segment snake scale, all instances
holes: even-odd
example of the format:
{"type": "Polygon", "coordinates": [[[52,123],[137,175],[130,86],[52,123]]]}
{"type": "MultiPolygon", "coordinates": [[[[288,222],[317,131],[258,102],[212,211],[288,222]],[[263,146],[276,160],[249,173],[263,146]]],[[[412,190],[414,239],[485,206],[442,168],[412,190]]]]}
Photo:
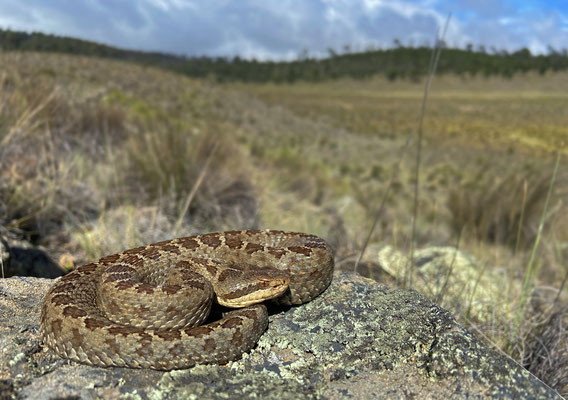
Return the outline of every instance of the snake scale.
{"type": "Polygon", "coordinates": [[[297,305],[311,300],[325,290],[331,282],[334,264],[332,249],[323,239],[309,234],[269,230],[246,230],[211,233],[174,239],[132,249],[102,258],[97,262],[81,266],[63,277],[52,287],[44,299],[41,315],[41,331],[44,343],[62,357],[96,366],[119,366],[165,370],[188,368],[196,364],[213,363],[222,364],[238,358],[254,346],[268,325],[267,308],[259,302],[269,299],[281,304],[297,305]],[[221,305],[238,309],[224,313],[220,320],[200,326],[208,317],[213,299],[221,305]]]}

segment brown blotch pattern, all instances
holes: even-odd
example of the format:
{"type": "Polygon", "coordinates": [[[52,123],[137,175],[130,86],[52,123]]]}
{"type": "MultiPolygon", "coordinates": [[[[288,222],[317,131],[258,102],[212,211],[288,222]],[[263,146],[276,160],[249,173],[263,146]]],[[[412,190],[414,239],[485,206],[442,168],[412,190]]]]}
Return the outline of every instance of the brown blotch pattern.
{"type": "Polygon", "coordinates": [[[69,295],[59,294],[57,295],[56,295],[51,298],[51,302],[57,306],[70,303],[71,302],[71,298],[69,295]]]}
{"type": "Polygon", "coordinates": [[[199,290],[204,290],[206,286],[206,285],[204,282],[195,280],[188,280],[187,283],[187,285],[192,286],[190,287],[201,289],[199,290]]]}
{"type": "MultiPolygon", "coordinates": [[[[142,359],[143,359],[154,354],[152,347],[148,346],[141,346],[143,347],[139,348],[136,350],[136,354],[142,359]]],[[[158,363],[157,365],[159,366],[160,364],[158,363]]]]}
{"type": "Polygon", "coordinates": [[[51,322],[51,330],[54,334],[55,336],[59,336],[61,332],[62,324],[63,321],[60,319],[56,319],[51,322]]]}
{"type": "Polygon", "coordinates": [[[178,246],[171,244],[166,244],[161,246],[160,245],[160,250],[165,251],[169,253],[176,254],[180,254],[181,252],[181,251],[178,246]]]}
{"type": "Polygon", "coordinates": [[[134,267],[142,265],[144,261],[140,256],[136,255],[128,255],[120,261],[123,263],[133,265],[134,267]]]}
{"type": "Polygon", "coordinates": [[[76,270],[81,273],[86,273],[86,274],[94,272],[98,267],[96,264],[92,263],[90,264],[84,265],[82,266],[77,268],[76,270]]]}
{"type": "Polygon", "coordinates": [[[156,288],[156,287],[150,284],[146,283],[139,283],[136,287],[136,291],[139,293],[152,294],[156,288]]]}
{"type": "Polygon", "coordinates": [[[113,314],[118,314],[121,312],[121,308],[119,304],[113,299],[114,300],[109,301],[106,303],[107,311],[108,313],[113,314]]]}
{"type": "Polygon", "coordinates": [[[227,279],[236,279],[242,275],[242,272],[238,270],[232,269],[226,268],[228,269],[225,269],[219,274],[218,281],[221,282],[225,281],[227,279]]]}
{"type": "Polygon", "coordinates": [[[221,241],[218,235],[214,235],[208,234],[209,235],[204,235],[200,237],[201,242],[206,245],[210,247],[215,248],[221,245],[221,241]]]}
{"type": "Polygon", "coordinates": [[[124,326],[113,326],[109,328],[108,327],[108,332],[113,335],[120,335],[125,336],[138,333],[140,334],[144,334],[144,333],[141,329],[137,328],[130,327],[124,326]]]}
{"type": "Polygon", "coordinates": [[[83,346],[83,341],[84,337],[80,332],[78,328],[72,328],[71,333],[72,331],[72,336],[70,340],[71,343],[73,347],[79,348],[83,346]]]}
{"type": "Polygon", "coordinates": [[[124,251],[122,254],[126,255],[137,254],[142,252],[146,247],[147,246],[140,246],[142,247],[138,247],[124,251]]]}
{"type": "Polygon", "coordinates": [[[116,262],[120,257],[120,254],[114,254],[101,258],[99,261],[99,263],[104,264],[108,264],[116,262]]]}
{"type": "Polygon", "coordinates": [[[205,326],[199,326],[190,328],[184,330],[185,333],[190,336],[201,337],[210,334],[213,330],[212,328],[205,326]]]}
{"type": "MultiPolygon", "coordinates": [[[[93,364],[105,366],[115,365],[116,357],[122,358],[127,365],[137,367],[169,368],[173,365],[206,361],[225,361],[229,355],[223,352],[218,341],[223,337],[230,337],[231,354],[249,350],[252,343],[247,333],[260,334],[267,321],[259,314],[260,308],[247,309],[227,315],[221,320],[208,325],[176,330],[148,330],[116,324],[100,316],[96,278],[102,275],[104,280],[113,282],[113,288],[120,290],[132,289],[141,294],[155,295],[155,303],[169,304],[161,300],[165,295],[174,294],[183,289],[181,283],[204,290],[208,284],[200,280],[198,275],[205,272],[217,278],[230,292],[225,297],[232,300],[267,286],[269,278],[248,284],[243,282],[239,289],[226,285],[233,278],[238,278],[254,267],[262,278],[265,269],[269,276],[273,268],[262,267],[293,252],[327,264],[323,267],[308,265],[300,267],[295,277],[297,282],[310,281],[316,286],[330,281],[333,262],[326,243],[313,235],[275,231],[230,231],[176,239],[139,247],[101,258],[98,263],[88,264],[67,275],[50,291],[42,312],[41,324],[46,343],[61,355],[80,361],[87,359],[93,364]],[[183,268],[173,271],[168,284],[157,286],[140,282],[139,278],[155,272],[156,281],[167,282],[161,275],[168,267],[159,265],[155,260],[161,257],[183,268]],[[202,351],[184,346],[185,335],[200,339],[202,351]],[[286,247],[270,247],[278,243],[286,247]],[[227,267],[227,261],[236,265],[227,267]],[[201,264],[197,270],[193,264],[201,264]],[[86,336],[86,330],[93,332],[86,336]],[[226,331],[219,335],[221,328],[226,331]],[[261,253],[252,257],[245,256],[261,253]]],[[[135,306],[131,312],[141,318],[148,313],[147,306],[135,306]]],[[[109,310],[121,308],[120,300],[112,298],[105,302],[109,310]]],[[[166,307],[165,313],[175,312],[176,306],[166,307]]]]}
{"type": "MultiPolygon", "coordinates": [[[[54,294],[61,293],[66,293],[70,292],[75,288],[75,284],[73,282],[69,282],[69,283],[60,284],[55,286],[51,289],[50,293],[54,294]]],[[[67,275],[62,278],[62,282],[63,281],[65,277],[70,276],[68,275],[67,275]]]]}
{"type": "Polygon", "coordinates": [[[241,331],[239,330],[235,330],[232,337],[231,342],[232,345],[236,347],[238,347],[242,345],[244,341],[244,338],[241,331]]]}
{"type": "Polygon", "coordinates": [[[169,354],[175,357],[183,356],[185,352],[185,347],[180,343],[176,343],[178,344],[173,345],[168,351],[169,354]]]}
{"type": "Polygon", "coordinates": [[[119,290],[125,290],[131,288],[137,284],[137,282],[131,279],[127,279],[129,280],[123,280],[115,284],[115,288],[116,288],[119,290]]]}
{"type": "Polygon", "coordinates": [[[63,309],[63,316],[74,318],[81,318],[86,316],[88,314],[84,310],[78,307],[74,306],[68,306],[63,309]]]}
{"type": "Polygon", "coordinates": [[[245,309],[241,311],[241,314],[247,318],[252,319],[256,319],[257,317],[257,312],[251,309],[245,309]]]}
{"type": "Polygon", "coordinates": [[[192,260],[194,261],[194,262],[203,266],[211,276],[215,276],[217,273],[217,267],[211,262],[205,259],[200,258],[196,258],[192,260]]]}
{"type": "Polygon", "coordinates": [[[285,249],[274,248],[270,248],[268,251],[268,253],[275,257],[279,259],[288,253],[287,252],[285,249]]]}
{"type": "MultiPolygon", "coordinates": [[[[160,255],[160,253],[159,248],[154,245],[150,247],[146,248],[140,252],[140,255],[150,259],[157,259],[160,255]]],[[[177,250],[177,246],[172,246],[175,247],[177,250]]],[[[165,247],[164,245],[163,247],[159,247],[161,248],[165,247]]]]}
{"type": "Polygon", "coordinates": [[[195,239],[191,238],[182,238],[178,240],[181,246],[190,250],[192,250],[200,246],[199,245],[199,244],[195,239]]]}
{"type": "Polygon", "coordinates": [[[159,337],[167,341],[177,340],[181,338],[181,336],[180,331],[176,330],[170,330],[166,331],[158,331],[154,334],[159,337]]]}
{"type": "Polygon", "coordinates": [[[72,282],[78,280],[82,278],[81,274],[77,272],[77,270],[75,271],[63,276],[61,279],[62,282],[72,282]]]}
{"type": "Polygon", "coordinates": [[[120,351],[120,349],[115,339],[113,338],[108,338],[104,341],[115,353],[119,353],[120,351]]]}
{"type": "Polygon", "coordinates": [[[208,338],[204,340],[204,344],[203,349],[208,352],[211,352],[215,350],[216,348],[215,340],[211,338],[208,338]]]}
{"type": "Polygon", "coordinates": [[[209,274],[212,274],[210,275],[215,276],[217,274],[218,268],[214,265],[210,264],[206,264],[205,266],[209,274]]]}
{"type": "Polygon", "coordinates": [[[312,252],[313,251],[309,248],[308,248],[301,246],[298,246],[294,247],[289,247],[289,250],[299,254],[302,254],[306,256],[310,256],[312,252]]]}
{"type": "Polygon", "coordinates": [[[121,263],[120,264],[116,264],[109,267],[106,270],[107,273],[127,273],[131,274],[136,272],[136,269],[133,268],[125,264],[121,263]]]}
{"type": "Polygon", "coordinates": [[[225,244],[231,249],[238,249],[242,247],[243,245],[243,241],[235,237],[229,237],[225,239],[225,244]]]}
{"type": "Polygon", "coordinates": [[[242,321],[240,318],[236,317],[232,317],[222,322],[221,326],[224,328],[226,328],[230,329],[235,328],[241,325],[242,325],[242,321]]]}
{"type": "Polygon", "coordinates": [[[245,250],[247,254],[252,254],[263,249],[263,246],[260,245],[255,243],[247,243],[245,250]]]}
{"type": "Polygon", "coordinates": [[[115,273],[111,274],[109,274],[105,276],[104,281],[105,283],[109,283],[114,282],[128,280],[128,276],[124,276],[123,274],[115,273]]]}
{"type": "Polygon", "coordinates": [[[172,295],[176,293],[180,290],[181,290],[181,286],[179,285],[163,285],[160,287],[163,292],[169,295],[172,295]]]}
{"type": "Polygon", "coordinates": [[[148,333],[141,330],[140,330],[136,333],[138,333],[139,341],[142,347],[144,348],[148,348],[151,350],[152,337],[153,336],[148,333]]]}
{"type": "Polygon", "coordinates": [[[176,267],[187,269],[190,269],[191,265],[188,260],[180,260],[176,264],[175,263],[176,267]]]}
{"type": "Polygon", "coordinates": [[[102,320],[93,318],[86,318],[84,321],[87,329],[91,330],[93,329],[105,327],[111,325],[111,323],[107,321],[102,320]]]}

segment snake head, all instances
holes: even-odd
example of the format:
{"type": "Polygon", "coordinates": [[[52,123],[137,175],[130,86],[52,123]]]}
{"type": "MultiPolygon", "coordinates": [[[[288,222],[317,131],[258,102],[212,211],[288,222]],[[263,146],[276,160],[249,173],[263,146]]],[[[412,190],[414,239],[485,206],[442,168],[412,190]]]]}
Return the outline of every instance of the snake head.
{"type": "Polygon", "coordinates": [[[260,268],[257,267],[249,269],[239,269],[237,273],[227,275],[233,275],[231,280],[220,280],[214,285],[214,289],[217,296],[217,302],[221,305],[233,308],[246,307],[266,300],[275,298],[281,295],[287,290],[290,283],[290,278],[287,272],[271,267],[266,267],[260,268]]]}

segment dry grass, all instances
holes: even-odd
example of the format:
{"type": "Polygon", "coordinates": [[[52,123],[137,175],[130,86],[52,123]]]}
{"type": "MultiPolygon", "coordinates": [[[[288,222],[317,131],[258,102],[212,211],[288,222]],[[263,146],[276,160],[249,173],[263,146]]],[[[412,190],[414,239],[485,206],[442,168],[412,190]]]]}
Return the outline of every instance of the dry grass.
{"type": "MultiPolygon", "coordinates": [[[[71,252],[77,262],[85,262],[122,249],[183,234],[232,228],[263,227],[308,231],[325,237],[337,247],[339,267],[351,268],[370,226],[378,202],[384,195],[394,167],[401,163],[383,213],[370,240],[373,250],[389,245],[402,250],[410,248],[414,192],[413,151],[399,158],[407,132],[414,131],[424,84],[376,80],[364,82],[342,81],[323,84],[215,86],[159,71],[110,61],[46,54],[0,54],[0,191],[0,225],[47,247],[55,260],[64,252],[71,252]]],[[[481,266],[479,283],[489,276],[505,289],[492,314],[474,318],[460,307],[457,317],[485,336],[486,340],[509,353],[555,387],[566,389],[566,353],[559,350],[565,330],[566,294],[562,285],[568,272],[567,157],[562,158],[551,201],[544,215],[544,202],[553,167],[552,149],[568,154],[564,142],[568,136],[566,74],[539,77],[531,75],[506,81],[477,79],[466,81],[450,77],[437,78],[426,110],[420,177],[420,193],[415,239],[418,247],[456,245],[476,258],[481,266]],[[512,322],[523,293],[522,281],[542,216],[545,223],[536,255],[534,280],[523,290],[531,296],[518,328],[512,322]]],[[[370,276],[382,275],[376,268],[377,252],[369,251],[363,262],[370,276]]],[[[452,304],[446,293],[434,290],[445,304],[452,304]]]]}
{"type": "MultiPolygon", "coordinates": [[[[539,221],[542,214],[548,187],[551,181],[552,167],[549,163],[541,163],[539,170],[532,166],[520,165],[515,168],[508,166],[502,169],[497,168],[498,161],[494,161],[492,166],[480,165],[476,171],[472,171],[472,176],[457,187],[451,188],[449,194],[449,205],[454,229],[457,233],[465,228],[478,240],[493,243],[507,245],[514,249],[528,249],[535,240],[539,221]]],[[[549,230],[567,223],[565,214],[561,213],[565,206],[562,201],[568,197],[568,175],[562,172],[554,186],[552,201],[547,217],[549,230]]]]}
{"type": "Polygon", "coordinates": [[[555,308],[546,311],[545,318],[538,326],[538,328],[531,332],[529,343],[530,347],[524,352],[523,363],[530,371],[556,389],[562,394],[566,395],[568,392],[568,375],[565,373],[568,368],[568,308],[564,306],[555,308]]]}
{"type": "MultiPolygon", "coordinates": [[[[565,353],[550,345],[537,349],[532,343],[542,337],[544,322],[553,319],[552,308],[537,311],[522,304],[527,296],[534,301],[548,303],[560,292],[561,304],[566,304],[566,294],[562,284],[568,272],[568,216],[567,136],[568,117],[565,112],[568,102],[566,73],[541,77],[527,75],[510,80],[478,79],[465,81],[450,77],[437,78],[428,105],[424,122],[425,142],[422,159],[421,190],[416,238],[418,247],[437,245],[455,245],[475,256],[481,267],[480,278],[490,275],[504,290],[492,313],[475,319],[456,309],[457,317],[483,336],[487,342],[508,353],[539,374],[541,378],[566,394],[565,380],[568,374],[564,366],[568,359],[565,353]],[[557,150],[563,155],[548,208],[544,206],[554,167],[553,156],[557,150]],[[541,357],[539,373],[533,360],[536,353],[541,357]],[[531,263],[531,253],[538,236],[540,241],[531,263]],[[539,237],[538,226],[542,219],[544,228],[539,237]],[[515,324],[515,315],[521,315],[521,320],[515,324]],[[546,350],[555,353],[546,359],[546,350]]],[[[350,211],[341,211],[345,246],[338,248],[340,265],[350,268],[378,203],[384,194],[406,134],[415,129],[424,83],[401,82],[391,83],[377,79],[369,82],[340,81],[323,85],[304,84],[288,85],[234,85],[237,89],[253,94],[270,104],[334,127],[312,158],[324,161],[331,173],[347,183],[350,211]],[[344,129],[347,135],[336,134],[344,129]]],[[[414,177],[412,171],[414,154],[409,151],[393,184],[392,193],[370,243],[376,248],[389,244],[400,249],[409,249],[412,238],[410,233],[414,177]]],[[[365,261],[365,268],[376,263],[372,251],[365,261]]],[[[372,267],[366,272],[372,276],[385,275],[372,267]]],[[[444,304],[452,305],[452,299],[445,299],[444,304]]],[[[567,309],[563,308],[558,313],[565,315],[567,309]]],[[[331,203],[341,210],[339,203],[331,203]]]]}
{"type": "MultiPolygon", "coordinates": [[[[176,221],[182,213],[185,201],[198,175],[202,172],[207,177],[188,206],[184,225],[206,229],[224,226],[254,225],[257,220],[257,205],[253,189],[248,179],[248,163],[224,125],[204,115],[210,111],[206,106],[207,89],[174,75],[118,63],[59,56],[3,54],[0,60],[4,73],[0,84],[0,140],[2,144],[0,152],[2,223],[21,233],[36,242],[52,248],[64,247],[76,229],[81,231],[110,210],[126,206],[143,207],[158,207],[168,220],[176,221]],[[203,164],[214,142],[219,144],[207,171],[203,171],[203,164]]],[[[155,236],[140,237],[137,245],[155,236]]],[[[116,229],[111,220],[105,220],[111,230],[116,229]]],[[[163,228],[162,239],[170,235],[163,228]]],[[[94,247],[83,243],[85,250],[94,247]]]]}

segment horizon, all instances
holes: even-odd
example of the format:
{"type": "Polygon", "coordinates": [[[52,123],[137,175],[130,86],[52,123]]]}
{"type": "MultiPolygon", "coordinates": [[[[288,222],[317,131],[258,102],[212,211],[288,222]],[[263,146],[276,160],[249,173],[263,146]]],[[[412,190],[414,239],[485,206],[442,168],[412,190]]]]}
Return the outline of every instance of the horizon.
{"type": "Polygon", "coordinates": [[[17,0],[0,0],[3,10],[0,20],[0,28],[13,31],[36,32],[85,40],[123,49],[170,54],[189,57],[205,56],[280,61],[291,61],[307,55],[317,58],[328,56],[330,48],[342,55],[348,47],[350,52],[360,52],[372,47],[382,49],[395,47],[395,39],[406,47],[432,46],[435,42],[437,30],[443,26],[448,15],[452,14],[445,40],[448,47],[464,49],[470,43],[477,50],[482,46],[490,52],[501,51],[513,52],[527,47],[533,55],[550,53],[550,49],[564,50],[568,42],[568,4],[558,0],[551,1],[541,4],[535,0],[480,1],[416,0],[403,1],[361,0],[354,1],[338,0],[290,0],[268,3],[255,0],[244,0],[237,3],[226,0],[203,4],[193,0],[145,0],[135,3],[118,4],[111,0],[103,0],[75,3],[71,6],[61,0],[52,1],[48,4],[35,0],[23,4],[17,0]]]}
{"type": "MultiPolygon", "coordinates": [[[[344,45],[341,49],[328,48],[325,53],[315,55],[310,53],[308,49],[305,49],[294,58],[288,59],[258,59],[253,56],[248,58],[238,54],[230,55],[220,55],[220,56],[201,54],[190,55],[178,54],[157,50],[142,50],[115,46],[111,44],[65,35],[54,34],[38,31],[13,30],[0,27],[0,32],[5,32],[24,33],[31,36],[37,34],[49,36],[65,40],[78,40],[102,46],[106,46],[120,51],[133,52],[137,52],[145,54],[155,54],[189,60],[202,58],[207,59],[222,59],[232,62],[236,59],[249,62],[269,63],[292,62],[307,60],[322,60],[354,54],[360,54],[392,50],[399,48],[411,49],[430,48],[434,47],[436,43],[425,43],[421,44],[411,43],[406,44],[394,38],[392,46],[376,47],[371,45],[364,49],[354,48],[348,45],[344,45]]],[[[476,45],[472,43],[468,43],[463,47],[451,47],[446,44],[444,40],[438,39],[445,43],[444,50],[453,50],[470,51],[475,53],[493,55],[509,55],[524,51],[528,51],[531,56],[558,54],[562,56],[568,56],[568,47],[560,48],[555,48],[549,45],[546,53],[536,54],[526,47],[522,47],[514,50],[501,49],[493,47],[487,48],[482,45],[476,45]]]]}

